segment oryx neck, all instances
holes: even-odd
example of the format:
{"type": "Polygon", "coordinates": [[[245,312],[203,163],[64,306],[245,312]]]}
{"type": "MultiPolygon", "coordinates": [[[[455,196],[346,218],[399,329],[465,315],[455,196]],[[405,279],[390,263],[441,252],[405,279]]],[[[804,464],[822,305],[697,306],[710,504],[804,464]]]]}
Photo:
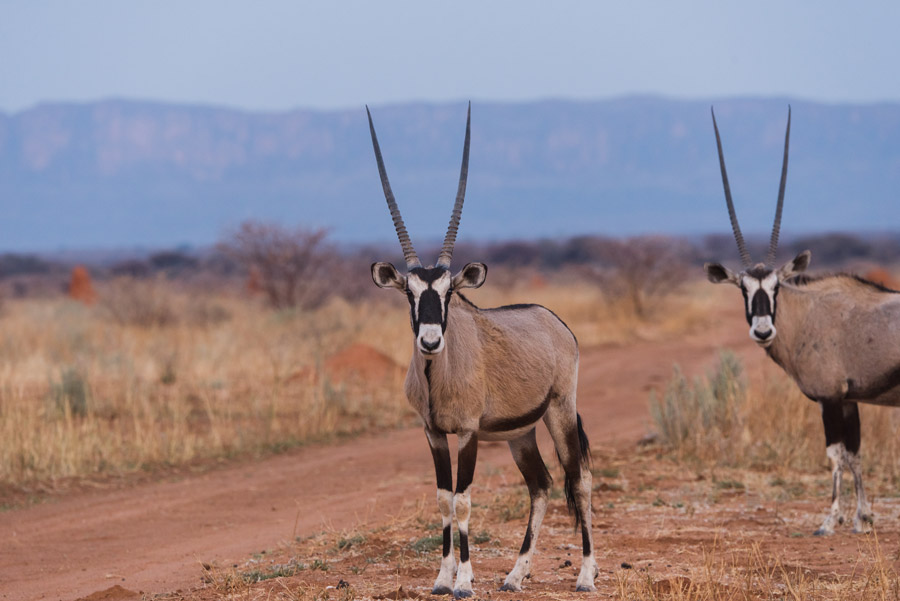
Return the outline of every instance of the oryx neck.
{"type": "Polygon", "coordinates": [[[771,345],[766,350],[768,355],[777,363],[789,371],[792,356],[797,344],[797,339],[802,333],[804,318],[814,303],[813,295],[805,288],[782,284],[779,289],[777,312],[777,319],[778,333],[771,345]]]}

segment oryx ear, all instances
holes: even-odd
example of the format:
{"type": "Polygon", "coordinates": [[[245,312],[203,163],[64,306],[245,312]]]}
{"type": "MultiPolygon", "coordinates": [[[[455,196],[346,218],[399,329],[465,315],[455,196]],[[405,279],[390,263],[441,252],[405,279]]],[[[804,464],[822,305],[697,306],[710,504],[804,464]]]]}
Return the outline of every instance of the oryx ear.
{"type": "Polygon", "coordinates": [[[721,283],[730,283],[736,286],[740,287],[740,280],[739,276],[722,265],[718,263],[704,263],[704,269],[710,282],[718,284],[721,283]]]}
{"type": "Polygon", "coordinates": [[[794,259],[781,267],[778,271],[778,278],[782,281],[806,270],[809,265],[811,258],[811,253],[809,250],[805,250],[797,255],[794,259]]]}
{"type": "Polygon", "coordinates": [[[403,291],[406,287],[406,277],[400,274],[391,263],[383,262],[376,262],[371,265],[371,271],[373,280],[376,285],[382,288],[394,288],[403,291]]]}
{"type": "Polygon", "coordinates": [[[452,283],[453,289],[470,288],[478,288],[483,284],[486,278],[487,268],[485,264],[476,262],[465,265],[461,271],[453,277],[452,283]]]}

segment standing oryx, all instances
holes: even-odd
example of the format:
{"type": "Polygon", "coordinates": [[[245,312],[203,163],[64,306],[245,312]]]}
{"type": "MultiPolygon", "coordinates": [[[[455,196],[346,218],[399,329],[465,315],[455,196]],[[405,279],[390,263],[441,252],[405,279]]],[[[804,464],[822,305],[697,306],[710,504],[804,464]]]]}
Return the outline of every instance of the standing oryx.
{"type": "Polygon", "coordinates": [[[409,401],[423,419],[436,470],[438,504],[443,522],[443,560],[432,593],[467,597],[472,594],[473,573],[469,557],[468,530],[471,504],[469,488],[475,469],[478,440],[507,440],[532,498],[529,523],[516,564],[507,577],[501,590],[519,591],[531,568],[533,552],[548,502],[551,480],[536,443],[535,426],[542,417],[550,432],[564,470],[567,502],[582,530],[583,560],[576,591],[592,591],[597,571],[591,535],[591,477],[588,441],[576,410],[578,351],[575,336],[555,314],[539,305],[517,305],[488,309],[480,309],[457,292],[462,289],[482,286],[488,269],[483,263],[470,263],[454,276],[449,270],[466,189],[470,136],[470,110],[469,106],[460,178],[456,200],[445,240],[435,266],[423,267],[412,246],[389,183],[370,113],[370,131],[383,188],[407,266],[407,275],[403,275],[390,263],[378,262],[371,266],[373,280],[379,287],[397,289],[408,297],[414,341],[412,357],[404,386],[409,401]],[[458,436],[457,486],[453,493],[451,462],[447,434],[458,436]],[[457,570],[452,549],[452,518],[455,514],[460,536],[460,564],[457,570]]]}
{"type": "Polygon", "coordinates": [[[790,115],[789,109],[782,173],[775,220],[766,262],[753,265],[741,234],[731,197],[718,129],[712,115],[728,212],[745,271],[735,274],[719,264],[705,264],[707,277],[714,283],[730,282],[742,289],[751,337],[791,376],[805,395],[821,405],[827,454],[833,465],[833,488],[831,509],[815,535],[833,534],[836,523],[842,523],[840,512],[840,483],[844,464],[853,472],[858,507],[853,522],[855,532],[863,531],[873,518],[864,490],[859,456],[860,438],[859,402],[900,407],[900,294],[858,277],[844,274],[815,277],[800,274],[809,264],[811,253],[806,250],[777,270],[773,268],[779,233],[787,170],[790,115]]]}

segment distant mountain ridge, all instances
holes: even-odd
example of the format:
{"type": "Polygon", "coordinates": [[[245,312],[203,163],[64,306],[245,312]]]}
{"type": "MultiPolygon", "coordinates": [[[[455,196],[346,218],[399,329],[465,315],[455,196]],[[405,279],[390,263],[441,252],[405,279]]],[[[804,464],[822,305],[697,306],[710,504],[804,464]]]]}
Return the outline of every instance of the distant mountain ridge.
{"type": "MultiPolygon", "coordinates": [[[[0,115],[0,251],[138,245],[209,244],[227,229],[249,218],[332,228],[334,239],[352,242],[385,241],[393,232],[378,180],[363,105],[357,110],[260,113],[215,107],[114,100],[82,104],[46,104],[12,115],[0,115]]],[[[647,232],[686,234],[728,231],[708,102],[646,97],[629,97],[598,101],[549,101],[525,103],[473,102],[470,177],[460,239],[531,238],[589,233],[619,235],[647,232]]],[[[714,101],[736,204],[745,231],[765,232],[774,212],[788,103],[793,109],[790,163],[784,221],[785,231],[900,230],[900,104],[828,105],[792,99],[739,98],[714,101]]],[[[415,103],[371,108],[394,191],[415,242],[442,238],[455,194],[465,126],[465,103],[415,103]]]]}

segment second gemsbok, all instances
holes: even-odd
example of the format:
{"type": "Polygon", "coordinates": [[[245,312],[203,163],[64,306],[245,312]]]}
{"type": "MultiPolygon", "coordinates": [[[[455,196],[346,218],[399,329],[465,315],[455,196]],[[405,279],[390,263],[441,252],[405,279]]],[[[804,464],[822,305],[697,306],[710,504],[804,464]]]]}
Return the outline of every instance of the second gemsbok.
{"type": "Polygon", "coordinates": [[[820,405],[825,432],[826,452],[832,464],[832,504],[816,535],[832,534],[836,525],[844,521],[840,513],[841,477],[845,465],[853,474],[858,505],[853,520],[854,531],[864,531],[872,520],[872,513],[864,490],[859,453],[861,441],[858,402],[900,407],[900,293],[852,275],[842,274],[811,277],[803,274],[810,261],[810,251],[804,251],[778,269],[774,268],[786,182],[790,128],[789,111],[778,203],[766,262],[752,265],[737,219],[728,182],[719,132],[713,115],[721,172],[729,215],[744,270],[737,274],[717,263],[705,264],[706,275],[714,283],[729,283],[742,289],[751,338],[764,349],[770,358],[787,372],[806,396],[820,405]]]}

